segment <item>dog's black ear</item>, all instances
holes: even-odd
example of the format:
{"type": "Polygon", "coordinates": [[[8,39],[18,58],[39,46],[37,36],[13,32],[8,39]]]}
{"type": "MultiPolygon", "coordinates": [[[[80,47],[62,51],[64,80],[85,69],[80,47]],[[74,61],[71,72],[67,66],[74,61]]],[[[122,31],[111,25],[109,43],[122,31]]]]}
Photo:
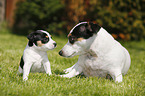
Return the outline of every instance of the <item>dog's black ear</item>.
{"type": "Polygon", "coordinates": [[[33,46],[35,33],[33,32],[31,33],[27,36],[27,37],[29,41],[28,44],[30,47],[33,46]]]}
{"type": "Polygon", "coordinates": [[[100,29],[101,27],[97,24],[91,23],[93,22],[88,22],[87,25],[87,30],[88,30],[93,33],[97,33],[100,29]]]}
{"type": "Polygon", "coordinates": [[[34,37],[34,32],[33,32],[31,33],[30,33],[27,37],[29,41],[33,41],[34,37]]]}

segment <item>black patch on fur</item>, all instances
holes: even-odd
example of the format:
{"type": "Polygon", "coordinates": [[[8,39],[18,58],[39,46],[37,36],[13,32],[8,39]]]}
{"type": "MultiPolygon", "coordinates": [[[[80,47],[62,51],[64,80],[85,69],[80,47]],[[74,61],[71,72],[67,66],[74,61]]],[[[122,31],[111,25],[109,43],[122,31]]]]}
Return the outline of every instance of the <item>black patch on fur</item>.
{"type": "Polygon", "coordinates": [[[73,32],[71,34],[73,35],[69,36],[69,41],[72,45],[77,39],[78,38],[82,38],[87,39],[93,36],[93,34],[97,34],[97,33],[100,29],[101,27],[99,25],[92,23],[88,22],[90,23],[85,23],[81,24],[74,28],[73,32]]]}
{"type": "Polygon", "coordinates": [[[73,44],[74,44],[74,42],[78,39],[74,36],[69,36],[68,38],[70,43],[73,44]]]}
{"type": "Polygon", "coordinates": [[[47,34],[42,32],[39,30],[36,31],[31,33],[26,37],[29,39],[28,45],[31,46],[29,47],[33,46],[33,42],[37,47],[37,41],[41,41],[43,44],[47,44],[45,43],[49,42],[49,37],[47,37],[47,34]]]}
{"type": "Polygon", "coordinates": [[[24,62],[23,57],[22,55],[20,63],[20,66],[23,70],[24,62]]]}

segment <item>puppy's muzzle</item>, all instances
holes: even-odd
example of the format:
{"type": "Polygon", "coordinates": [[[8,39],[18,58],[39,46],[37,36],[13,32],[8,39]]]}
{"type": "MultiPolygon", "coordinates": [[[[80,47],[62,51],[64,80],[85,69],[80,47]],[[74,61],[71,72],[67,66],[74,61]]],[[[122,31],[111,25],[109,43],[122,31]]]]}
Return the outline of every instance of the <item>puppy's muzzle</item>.
{"type": "Polygon", "coordinates": [[[53,43],[54,47],[56,47],[58,45],[55,43],[53,43]]]}

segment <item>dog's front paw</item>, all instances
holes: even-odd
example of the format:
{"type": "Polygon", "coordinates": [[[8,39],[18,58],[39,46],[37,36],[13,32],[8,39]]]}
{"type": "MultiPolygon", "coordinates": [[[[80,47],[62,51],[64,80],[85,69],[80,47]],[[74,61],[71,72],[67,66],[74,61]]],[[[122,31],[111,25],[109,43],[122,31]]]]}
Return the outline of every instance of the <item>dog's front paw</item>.
{"type": "Polygon", "coordinates": [[[67,75],[59,75],[61,77],[70,78],[72,78],[67,75]]]}
{"type": "Polygon", "coordinates": [[[64,76],[62,75],[56,75],[62,77],[64,76]]]}
{"type": "Polygon", "coordinates": [[[71,72],[72,68],[68,68],[62,71],[66,72],[64,73],[68,73],[71,72]]]}
{"type": "Polygon", "coordinates": [[[57,75],[55,76],[63,77],[63,75],[57,75]]]}

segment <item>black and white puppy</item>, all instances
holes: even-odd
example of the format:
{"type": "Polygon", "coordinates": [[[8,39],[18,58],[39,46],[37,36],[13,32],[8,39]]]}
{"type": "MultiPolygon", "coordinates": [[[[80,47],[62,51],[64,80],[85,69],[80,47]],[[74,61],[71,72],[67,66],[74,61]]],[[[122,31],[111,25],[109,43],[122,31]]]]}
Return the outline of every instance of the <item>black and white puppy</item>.
{"type": "Polygon", "coordinates": [[[110,75],[116,83],[117,82],[122,82],[123,78],[122,75],[125,75],[127,72],[130,66],[131,61],[130,56],[127,50],[118,42],[104,29],[98,25],[93,23],[83,22],[81,22],[72,28],[72,29],[68,35],[68,42],[62,49],[59,53],[61,56],[68,57],[72,57],[76,55],[79,55],[79,58],[77,63],[71,67],[65,70],[66,74],[67,72],[68,74],[61,75],[62,77],[66,77],[70,78],[75,76],[83,72],[84,75],[90,77],[88,76],[105,77],[108,75],[110,75]]]}
{"type": "Polygon", "coordinates": [[[21,59],[19,69],[19,73],[23,73],[23,80],[27,80],[28,78],[29,72],[47,72],[45,73],[50,75],[52,74],[51,72],[50,63],[47,56],[47,52],[46,51],[53,49],[56,47],[56,42],[51,39],[51,35],[47,32],[42,30],[38,30],[36,31],[31,33],[27,36],[28,40],[29,40],[27,45],[23,53],[23,55],[21,59]]]}

